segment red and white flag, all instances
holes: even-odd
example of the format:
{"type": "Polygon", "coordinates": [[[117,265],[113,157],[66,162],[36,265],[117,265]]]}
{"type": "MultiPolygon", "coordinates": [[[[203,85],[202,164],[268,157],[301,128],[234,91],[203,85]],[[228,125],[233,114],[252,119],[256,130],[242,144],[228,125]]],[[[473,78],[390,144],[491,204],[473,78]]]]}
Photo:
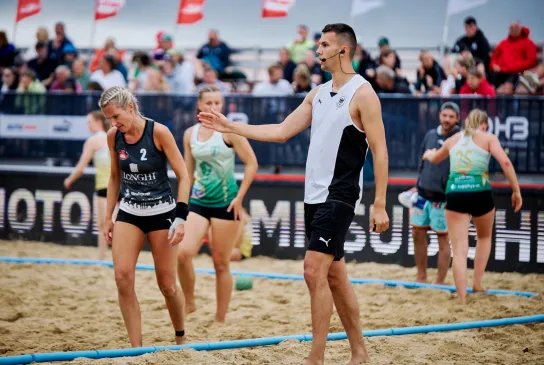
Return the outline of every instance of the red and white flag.
{"type": "Polygon", "coordinates": [[[119,11],[125,4],[125,0],[96,0],[95,15],[95,20],[99,20],[109,18],[117,15],[119,11]]]}
{"type": "Polygon", "coordinates": [[[16,23],[28,17],[39,14],[41,10],[41,0],[18,0],[16,19],[16,23]]]}
{"type": "Polygon", "coordinates": [[[195,23],[203,18],[203,9],[205,0],[180,0],[180,4],[179,6],[178,13],[177,24],[191,24],[195,23]]]}
{"type": "Polygon", "coordinates": [[[288,14],[290,8],[295,5],[295,0],[263,0],[262,7],[262,18],[273,18],[286,17],[288,14]]]}

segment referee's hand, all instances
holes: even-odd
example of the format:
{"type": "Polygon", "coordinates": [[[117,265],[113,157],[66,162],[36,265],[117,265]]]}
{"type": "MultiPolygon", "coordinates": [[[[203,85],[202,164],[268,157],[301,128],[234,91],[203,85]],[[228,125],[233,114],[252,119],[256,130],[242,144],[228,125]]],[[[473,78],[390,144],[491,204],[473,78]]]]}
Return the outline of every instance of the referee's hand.
{"type": "Polygon", "coordinates": [[[386,231],[389,227],[389,218],[385,210],[385,207],[380,207],[374,206],[371,211],[370,218],[370,231],[373,232],[380,233],[386,231]]]}

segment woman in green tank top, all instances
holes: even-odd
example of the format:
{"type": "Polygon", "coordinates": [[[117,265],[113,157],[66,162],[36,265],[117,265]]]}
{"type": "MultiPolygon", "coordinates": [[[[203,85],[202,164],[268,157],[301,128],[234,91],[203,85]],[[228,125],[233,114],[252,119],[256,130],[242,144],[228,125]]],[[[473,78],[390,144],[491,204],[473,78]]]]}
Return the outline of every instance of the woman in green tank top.
{"type": "MultiPolygon", "coordinates": [[[[223,134],[207,128],[198,123],[184,133],[184,153],[189,175],[193,178],[186,232],[178,254],[178,273],[185,297],[186,313],[196,311],[194,295],[195,277],[192,260],[198,253],[203,243],[203,237],[211,230],[209,245],[211,249],[216,275],[217,308],[215,320],[224,323],[233,287],[233,283],[230,271],[230,261],[236,238],[242,226],[240,219],[243,213],[241,204],[252,182],[258,168],[257,159],[251,146],[246,138],[232,134],[223,134]],[[236,153],[245,166],[244,177],[239,188],[234,173],[236,153]]],[[[206,86],[199,91],[197,108],[203,112],[221,111],[224,103],[223,98],[218,88],[214,86],[206,86]]]]}
{"type": "Polygon", "coordinates": [[[472,292],[484,292],[481,282],[490,253],[495,211],[491,184],[489,180],[488,169],[489,160],[492,155],[499,163],[512,187],[512,206],[516,213],[521,209],[522,201],[519,186],[514,168],[496,136],[481,129],[481,125],[487,124],[488,116],[484,111],[477,109],[470,112],[462,131],[449,138],[439,150],[427,150],[422,158],[437,164],[449,156],[450,160],[450,173],[446,189],[446,202],[445,213],[453,249],[452,270],[457,291],[461,304],[466,304],[467,283],[468,232],[471,216],[477,232],[477,240],[476,253],[474,260],[474,274],[472,292]]]}
{"type": "Polygon", "coordinates": [[[87,123],[91,136],[86,141],[83,147],[83,151],[78,163],[72,173],[64,181],[64,186],[68,191],[74,182],[82,176],[86,168],[92,160],[95,171],[96,214],[96,224],[98,231],[99,260],[104,260],[106,255],[107,247],[107,243],[103,232],[106,207],[107,188],[110,176],[110,165],[111,161],[107,141],[107,137],[106,133],[111,126],[101,111],[95,111],[87,114],[87,123]]]}

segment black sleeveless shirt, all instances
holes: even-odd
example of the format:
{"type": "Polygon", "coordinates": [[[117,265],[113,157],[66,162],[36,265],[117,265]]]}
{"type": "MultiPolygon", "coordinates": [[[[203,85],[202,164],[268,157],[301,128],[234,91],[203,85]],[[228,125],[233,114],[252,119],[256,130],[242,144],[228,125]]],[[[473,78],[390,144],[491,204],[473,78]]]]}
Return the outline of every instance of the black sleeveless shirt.
{"type": "Polygon", "coordinates": [[[115,138],[115,148],[119,159],[121,172],[121,196],[120,209],[130,214],[141,216],[152,216],[165,213],[175,209],[176,202],[172,194],[167,171],[167,156],[155,146],[153,138],[154,122],[147,119],[141,139],[133,144],[127,143],[122,132],[117,131],[115,138]]]}

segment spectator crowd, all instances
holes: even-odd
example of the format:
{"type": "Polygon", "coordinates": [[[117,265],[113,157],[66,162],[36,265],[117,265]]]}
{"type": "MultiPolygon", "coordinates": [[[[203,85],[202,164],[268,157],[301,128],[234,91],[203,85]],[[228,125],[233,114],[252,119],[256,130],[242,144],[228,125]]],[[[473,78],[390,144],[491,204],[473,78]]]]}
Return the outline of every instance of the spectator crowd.
{"type": "MultiPolygon", "coordinates": [[[[23,51],[9,41],[5,32],[0,30],[0,93],[12,91],[19,93],[42,93],[51,92],[78,93],[84,90],[101,91],[113,86],[126,86],[136,92],[191,94],[210,84],[216,85],[225,93],[251,93],[258,96],[280,96],[306,93],[318,85],[331,79],[331,75],[322,71],[316,53],[321,34],[316,32],[311,39],[308,26],[298,25],[295,39],[279,50],[277,62],[268,67],[268,79],[253,84],[233,65],[231,58],[233,51],[220,37],[217,30],[209,30],[207,42],[192,56],[174,45],[172,35],[160,31],[156,36],[156,46],[151,52],[139,51],[132,53],[118,48],[113,39],[107,39],[103,48],[94,50],[91,55],[83,55],[67,34],[64,24],[60,22],[55,25],[54,36],[50,37],[48,29],[41,26],[36,32],[35,46],[23,51]]],[[[379,55],[375,58],[360,43],[357,47],[353,59],[354,70],[371,82],[377,92],[448,96],[454,94],[487,96],[521,94],[543,94],[544,64],[537,63],[537,47],[530,37],[530,30],[517,21],[510,23],[507,36],[492,49],[485,35],[472,16],[464,20],[465,33],[446,54],[442,60],[437,60],[429,50],[421,50],[414,82],[409,82],[398,53],[392,48],[389,39],[383,37],[378,40],[379,55]]]]}

